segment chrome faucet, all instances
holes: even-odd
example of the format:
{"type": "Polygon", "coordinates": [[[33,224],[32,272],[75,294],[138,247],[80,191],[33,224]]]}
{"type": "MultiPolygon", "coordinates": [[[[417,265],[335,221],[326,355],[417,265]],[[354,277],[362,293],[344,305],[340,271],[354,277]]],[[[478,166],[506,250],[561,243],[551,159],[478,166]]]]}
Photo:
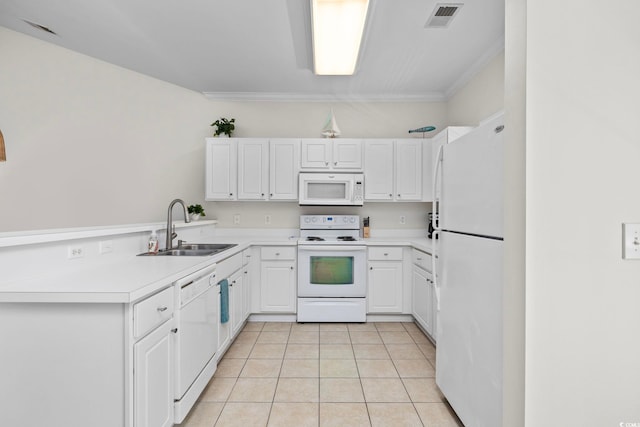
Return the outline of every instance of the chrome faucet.
{"type": "Polygon", "coordinates": [[[183,200],[179,199],[175,199],[169,204],[167,218],[166,238],[166,242],[165,247],[167,250],[172,249],[172,242],[178,235],[174,232],[175,228],[172,223],[172,210],[175,204],[179,203],[183,206],[185,222],[188,223],[191,221],[188,213],[187,208],[183,200]]]}

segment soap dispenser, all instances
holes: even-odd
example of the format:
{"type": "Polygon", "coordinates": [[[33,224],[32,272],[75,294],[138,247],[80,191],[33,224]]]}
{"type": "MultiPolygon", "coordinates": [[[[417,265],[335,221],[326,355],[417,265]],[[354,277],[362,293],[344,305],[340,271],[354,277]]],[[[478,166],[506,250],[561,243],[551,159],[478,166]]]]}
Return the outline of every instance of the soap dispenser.
{"type": "Polygon", "coordinates": [[[157,254],[159,249],[159,242],[156,230],[153,230],[149,238],[148,243],[148,253],[153,254],[157,254]]]}

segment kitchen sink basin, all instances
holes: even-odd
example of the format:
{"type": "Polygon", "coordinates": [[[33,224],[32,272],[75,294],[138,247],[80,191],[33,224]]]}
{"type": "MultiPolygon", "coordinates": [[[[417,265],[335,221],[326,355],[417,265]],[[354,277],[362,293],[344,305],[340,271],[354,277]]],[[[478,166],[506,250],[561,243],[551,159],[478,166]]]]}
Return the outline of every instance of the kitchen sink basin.
{"type": "Polygon", "coordinates": [[[179,247],[168,250],[161,250],[156,254],[144,253],[138,255],[140,256],[206,256],[213,255],[235,246],[237,244],[184,244],[179,247]]]}
{"type": "Polygon", "coordinates": [[[217,252],[225,250],[230,248],[236,246],[236,244],[217,244],[197,243],[192,244],[184,244],[180,245],[177,249],[184,250],[197,250],[195,251],[204,250],[213,250],[217,252]]]}

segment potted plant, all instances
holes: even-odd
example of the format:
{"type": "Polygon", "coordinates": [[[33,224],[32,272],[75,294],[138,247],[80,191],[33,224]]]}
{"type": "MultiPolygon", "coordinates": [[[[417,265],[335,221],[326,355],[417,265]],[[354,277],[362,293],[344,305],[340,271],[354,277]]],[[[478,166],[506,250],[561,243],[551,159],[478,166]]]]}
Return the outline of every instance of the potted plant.
{"type": "Polygon", "coordinates": [[[231,119],[221,118],[210,125],[213,126],[217,126],[215,131],[214,136],[220,136],[221,134],[225,134],[230,138],[235,128],[235,119],[233,118],[231,119]]]}
{"type": "Polygon", "coordinates": [[[189,205],[187,209],[192,221],[196,221],[202,216],[206,216],[203,208],[200,204],[196,204],[194,205],[189,205]]]}

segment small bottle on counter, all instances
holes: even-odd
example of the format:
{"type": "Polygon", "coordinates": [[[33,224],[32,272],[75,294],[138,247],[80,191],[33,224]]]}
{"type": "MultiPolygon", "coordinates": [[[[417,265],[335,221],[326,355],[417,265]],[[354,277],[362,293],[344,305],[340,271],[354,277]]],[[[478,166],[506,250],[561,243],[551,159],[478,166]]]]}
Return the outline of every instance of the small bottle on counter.
{"type": "Polygon", "coordinates": [[[149,238],[148,243],[148,253],[153,254],[157,254],[159,249],[159,244],[158,237],[156,231],[157,230],[153,230],[149,238]]]}
{"type": "Polygon", "coordinates": [[[363,238],[369,238],[370,236],[370,229],[369,225],[370,223],[370,219],[371,218],[367,217],[363,219],[363,238]]]}

